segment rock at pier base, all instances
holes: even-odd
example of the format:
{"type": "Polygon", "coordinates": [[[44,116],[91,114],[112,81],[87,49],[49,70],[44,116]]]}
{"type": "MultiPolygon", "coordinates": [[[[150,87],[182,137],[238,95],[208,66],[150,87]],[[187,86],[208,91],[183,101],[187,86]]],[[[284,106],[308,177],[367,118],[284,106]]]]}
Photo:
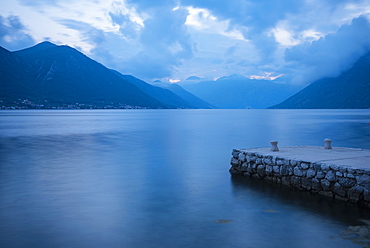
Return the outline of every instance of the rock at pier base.
{"type": "Polygon", "coordinates": [[[273,151],[269,148],[239,149],[234,149],[232,153],[230,172],[234,174],[240,174],[270,181],[292,187],[316,193],[343,201],[347,201],[356,203],[370,207],[370,150],[347,148],[337,148],[325,149],[321,147],[303,146],[298,147],[282,147],[277,151],[273,151]]]}

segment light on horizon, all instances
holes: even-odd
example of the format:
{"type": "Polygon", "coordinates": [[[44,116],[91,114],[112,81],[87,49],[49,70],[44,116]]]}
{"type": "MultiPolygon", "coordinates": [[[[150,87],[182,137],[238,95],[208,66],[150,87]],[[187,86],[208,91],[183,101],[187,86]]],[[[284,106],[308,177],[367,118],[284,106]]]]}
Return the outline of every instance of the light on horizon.
{"type": "Polygon", "coordinates": [[[279,78],[285,74],[280,74],[276,76],[271,76],[272,72],[265,72],[265,75],[264,76],[254,75],[248,76],[249,79],[254,79],[263,80],[261,79],[268,80],[274,80],[278,78],[279,78]]]}
{"type": "Polygon", "coordinates": [[[169,79],[169,82],[172,83],[177,83],[181,81],[182,80],[176,79],[169,79]]]}

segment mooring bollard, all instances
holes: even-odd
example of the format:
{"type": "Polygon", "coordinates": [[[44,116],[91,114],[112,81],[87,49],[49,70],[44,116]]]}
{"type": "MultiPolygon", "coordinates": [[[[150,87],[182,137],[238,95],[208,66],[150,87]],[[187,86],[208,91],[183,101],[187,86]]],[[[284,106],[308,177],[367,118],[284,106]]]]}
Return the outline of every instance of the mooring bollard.
{"type": "Polygon", "coordinates": [[[271,149],[271,151],[275,152],[280,150],[279,149],[277,146],[278,142],[279,141],[272,141],[270,142],[272,146],[271,149]]]}
{"type": "Polygon", "coordinates": [[[332,148],[331,144],[332,140],[328,138],[327,138],[324,140],[325,144],[324,149],[332,149],[332,148]]]}

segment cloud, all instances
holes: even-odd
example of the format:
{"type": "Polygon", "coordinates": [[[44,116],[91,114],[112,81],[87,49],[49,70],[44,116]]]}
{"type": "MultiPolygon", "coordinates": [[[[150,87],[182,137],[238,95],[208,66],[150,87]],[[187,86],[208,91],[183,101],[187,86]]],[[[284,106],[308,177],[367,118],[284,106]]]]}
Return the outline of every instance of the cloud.
{"type": "Polygon", "coordinates": [[[280,1],[262,0],[258,1],[244,0],[222,1],[200,0],[182,0],[181,4],[209,10],[211,14],[219,20],[225,20],[229,21],[229,29],[240,30],[244,36],[245,39],[250,41],[259,53],[261,65],[272,64],[276,63],[276,53],[279,49],[300,44],[301,42],[312,41],[324,36],[336,30],[341,25],[347,23],[354,17],[358,17],[360,12],[369,11],[369,3],[364,0],[320,0],[300,1],[292,0],[280,1]]]}
{"type": "Polygon", "coordinates": [[[155,0],[157,1],[149,0],[126,0],[126,2],[130,5],[134,5],[137,10],[145,12],[152,10],[156,11],[156,9],[165,7],[166,8],[172,9],[176,7],[177,6],[179,1],[173,0],[155,0]]]}
{"type": "Polygon", "coordinates": [[[188,14],[187,10],[183,8],[176,9],[176,10],[165,8],[156,9],[155,18],[151,17],[145,20],[143,29],[141,30],[140,37],[141,44],[147,49],[158,55],[163,53],[172,56],[177,62],[177,58],[183,59],[192,57],[192,49],[193,47],[190,36],[187,32],[186,26],[184,25],[188,14]]]}
{"type": "Polygon", "coordinates": [[[82,39],[86,42],[87,42],[95,46],[101,45],[105,40],[105,33],[103,30],[96,28],[91,25],[90,24],[79,21],[68,19],[64,19],[57,21],[61,24],[70,29],[73,29],[77,31],[82,35],[82,39]]]}
{"type": "Polygon", "coordinates": [[[133,39],[138,38],[140,30],[143,26],[143,20],[133,7],[131,7],[123,2],[113,2],[112,6],[112,10],[109,13],[111,20],[114,24],[119,26],[119,30],[124,37],[128,39],[133,39]]]}
{"type": "Polygon", "coordinates": [[[364,24],[360,25],[355,19],[362,15],[363,23],[370,15],[370,4],[368,0],[306,0],[302,1],[290,0],[235,0],[225,1],[203,0],[65,0],[21,0],[11,1],[0,10],[0,14],[21,16],[28,29],[20,22],[12,21],[8,18],[2,18],[0,25],[0,42],[8,47],[22,42],[32,44],[32,37],[39,42],[45,37],[58,44],[67,44],[81,50],[89,56],[107,66],[149,81],[164,78],[186,78],[190,75],[213,78],[235,73],[246,76],[272,74],[270,75],[291,74],[294,78],[294,82],[306,82],[319,76],[332,75],[348,67],[349,63],[365,51],[359,44],[364,44],[368,30],[364,24]],[[342,57],[348,62],[342,64],[338,62],[342,57]],[[325,50],[325,59],[317,58],[318,54],[322,57],[325,50]],[[10,43],[11,38],[20,42],[10,43]],[[357,33],[353,30],[364,30],[357,33]]]}
{"type": "MultiPolygon", "coordinates": [[[[221,12],[225,9],[232,9],[225,6],[212,11],[214,15],[229,18],[231,25],[235,28],[244,27],[244,35],[255,47],[260,59],[244,65],[258,69],[273,72],[277,74],[284,73],[286,78],[293,83],[301,83],[306,84],[323,77],[337,75],[347,69],[362,55],[368,50],[370,32],[368,22],[370,10],[370,2],[362,0],[325,0],[312,0],[308,1],[297,1],[280,3],[277,1],[260,1],[256,4],[248,7],[248,0],[243,7],[250,10],[239,10],[245,13],[246,17],[227,11],[221,12]],[[266,14],[266,20],[261,20],[261,13],[266,14]],[[271,2],[271,8],[266,8],[267,2],[271,2]]],[[[230,6],[231,3],[222,3],[230,6]]]]}
{"type": "Polygon", "coordinates": [[[215,16],[220,20],[229,20],[229,29],[235,29],[241,31],[245,39],[251,41],[259,51],[263,60],[264,58],[264,63],[268,63],[272,53],[276,50],[277,44],[274,38],[267,31],[273,27],[280,20],[285,18],[289,13],[293,13],[300,9],[301,4],[300,1],[293,0],[279,1],[264,0],[256,1],[237,0],[231,1],[216,1],[202,0],[198,1],[192,0],[183,0],[181,4],[190,5],[195,7],[208,9],[215,16]]]}
{"type": "Polygon", "coordinates": [[[18,16],[11,15],[7,17],[0,16],[0,45],[10,50],[16,50],[20,47],[27,47],[31,46],[35,44],[35,42],[31,36],[27,34],[27,30],[20,20],[18,16]]]}
{"type": "Polygon", "coordinates": [[[49,5],[53,5],[57,4],[59,0],[19,0],[20,3],[24,5],[32,6],[49,5]]]}
{"type": "Polygon", "coordinates": [[[80,38],[84,43],[89,43],[84,48],[84,52],[88,52],[91,57],[101,62],[108,67],[116,69],[123,73],[132,74],[143,79],[150,81],[156,78],[170,77],[185,60],[191,59],[194,53],[195,46],[187,30],[186,21],[188,14],[188,9],[181,7],[175,9],[173,4],[167,5],[166,1],[160,1],[153,4],[146,5],[145,1],[135,1],[135,3],[128,1],[113,1],[106,15],[115,28],[106,29],[100,28],[84,22],[73,19],[64,19],[58,20],[58,23],[69,29],[77,31],[80,38]]]}
{"type": "Polygon", "coordinates": [[[177,66],[181,65],[183,61],[192,57],[194,52],[194,45],[190,35],[188,33],[185,24],[188,11],[184,8],[173,9],[167,7],[158,7],[150,10],[150,16],[145,19],[142,27],[139,31],[138,37],[138,41],[140,44],[140,50],[123,64],[122,70],[127,71],[146,79],[151,78],[160,78],[170,76],[177,66]]]}
{"type": "Polygon", "coordinates": [[[262,28],[264,29],[273,25],[278,20],[282,19],[287,13],[295,11],[300,5],[299,1],[292,0],[280,1],[263,0],[257,1],[236,0],[232,1],[191,0],[184,0],[180,2],[184,5],[189,5],[195,7],[209,9],[216,17],[223,19],[231,20],[231,25],[235,25],[248,26],[252,28],[262,28]]]}
{"type": "Polygon", "coordinates": [[[325,77],[333,77],[350,68],[362,55],[370,50],[370,25],[368,21],[364,16],[360,16],[360,17],[353,19],[351,23],[342,25],[336,33],[329,34],[316,41],[303,43],[287,49],[285,53],[285,60],[295,68],[296,72],[292,72],[295,82],[310,82],[325,77]]]}
{"type": "Polygon", "coordinates": [[[103,64],[108,67],[113,68],[119,68],[122,61],[113,54],[115,54],[114,49],[117,49],[118,46],[113,43],[123,43],[120,41],[120,37],[111,32],[104,32],[103,30],[96,28],[91,25],[87,23],[82,22],[69,19],[65,19],[63,20],[59,20],[59,23],[70,29],[77,30],[81,37],[83,41],[88,44],[89,51],[85,51],[80,47],[76,46],[77,49],[88,54],[92,58],[103,64]]]}
{"type": "Polygon", "coordinates": [[[116,13],[110,12],[109,14],[112,20],[115,24],[119,25],[119,30],[125,38],[129,39],[133,39],[137,38],[140,30],[141,26],[140,24],[136,22],[131,20],[129,15],[128,14],[116,13]]]}

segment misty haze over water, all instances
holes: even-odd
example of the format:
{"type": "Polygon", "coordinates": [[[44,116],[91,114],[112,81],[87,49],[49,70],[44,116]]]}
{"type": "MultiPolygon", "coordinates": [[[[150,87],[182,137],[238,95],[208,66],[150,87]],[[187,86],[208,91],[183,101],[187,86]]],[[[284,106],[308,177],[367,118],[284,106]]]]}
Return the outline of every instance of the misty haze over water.
{"type": "Polygon", "coordinates": [[[0,112],[0,247],[337,247],[362,247],[353,240],[344,237],[343,233],[351,226],[363,225],[362,219],[370,220],[370,211],[351,204],[336,202],[323,197],[248,178],[232,177],[229,172],[232,148],[267,147],[271,140],[279,140],[279,146],[302,145],[324,146],[324,138],[332,138],[334,147],[370,148],[370,110],[19,110],[0,112]]]}

